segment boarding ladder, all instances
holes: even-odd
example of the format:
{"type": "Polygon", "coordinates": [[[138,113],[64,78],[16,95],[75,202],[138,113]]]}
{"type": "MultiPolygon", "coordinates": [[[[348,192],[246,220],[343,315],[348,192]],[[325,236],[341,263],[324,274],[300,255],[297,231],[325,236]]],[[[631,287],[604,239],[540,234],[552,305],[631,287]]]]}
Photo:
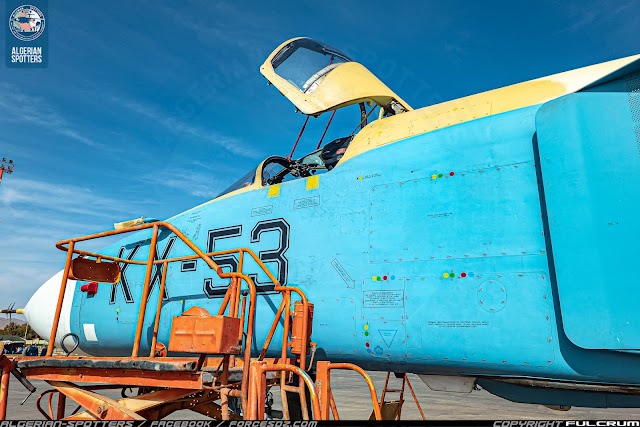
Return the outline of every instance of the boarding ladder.
{"type": "MultiPolygon", "coordinates": [[[[391,372],[387,372],[384,386],[380,400],[379,407],[380,405],[381,415],[383,420],[395,420],[400,421],[401,419],[403,405],[405,401],[404,397],[405,389],[405,385],[409,388],[411,395],[423,420],[427,420],[408,377],[406,373],[394,373],[394,378],[402,380],[400,388],[390,388],[389,383],[391,372]],[[398,393],[398,400],[388,401],[386,399],[388,393],[398,393]]],[[[369,419],[372,420],[376,419],[373,411],[369,419]]]]}

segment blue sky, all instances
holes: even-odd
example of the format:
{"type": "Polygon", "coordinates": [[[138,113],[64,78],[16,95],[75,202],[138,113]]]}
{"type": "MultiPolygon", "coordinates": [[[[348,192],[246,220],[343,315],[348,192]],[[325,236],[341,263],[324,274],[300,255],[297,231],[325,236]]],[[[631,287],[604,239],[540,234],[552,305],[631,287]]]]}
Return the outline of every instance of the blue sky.
{"type": "MultiPolygon", "coordinates": [[[[23,307],[37,287],[61,268],[65,256],[53,246],[58,239],[110,229],[114,222],[141,216],[166,218],[212,198],[269,154],[287,155],[304,119],[274,88],[268,87],[258,70],[265,57],[282,41],[295,36],[308,36],[327,42],[362,62],[414,108],[599,62],[639,53],[640,4],[637,0],[491,1],[352,2],[327,0],[320,2],[281,1],[276,4],[195,0],[182,2],[113,0],[97,2],[58,0],[49,3],[49,68],[36,70],[8,69],[0,63],[0,155],[14,159],[17,169],[0,185],[0,308],[14,302],[23,307]]],[[[310,121],[314,139],[302,140],[299,153],[310,151],[326,118],[310,121]]],[[[336,130],[357,121],[357,111],[336,115],[336,130]]],[[[0,2],[0,21],[4,26],[7,20],[4,3],[0,2]]],[[[0,50],[5,48],[5,30],[0,31],[0,50]]]]}

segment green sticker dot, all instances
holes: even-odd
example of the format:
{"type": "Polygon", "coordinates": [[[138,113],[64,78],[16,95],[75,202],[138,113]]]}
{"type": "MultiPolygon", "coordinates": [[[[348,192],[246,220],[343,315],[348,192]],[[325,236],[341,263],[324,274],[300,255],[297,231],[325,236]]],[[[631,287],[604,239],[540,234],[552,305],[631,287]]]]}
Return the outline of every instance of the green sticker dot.
{"type": "Polygon", "coordinates": [[[443,176],[443,174],[439,174],[438,177],[438,178],[442,178],[443,176]]]}
{"type": "Polygon", "coordinates": [[[455,277],[455,273],[451,272],[450,275],[451,278],[454,278],[455,277]]]}
{"type": "Polygon", "coordinates": [[[377,276],[377,281],[381,281],[381,277],[379,276],[377,276]]]}
{"type": "Polygon", "coordinates": [[[364,334],[365,336],[369,336],[369,332],[365,332],[364,334]]]}

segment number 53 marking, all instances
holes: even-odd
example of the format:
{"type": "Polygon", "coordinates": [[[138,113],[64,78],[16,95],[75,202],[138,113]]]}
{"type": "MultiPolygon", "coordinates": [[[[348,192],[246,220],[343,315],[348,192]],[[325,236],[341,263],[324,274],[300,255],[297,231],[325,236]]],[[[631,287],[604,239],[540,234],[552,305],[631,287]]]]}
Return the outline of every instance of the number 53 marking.
{"type": "MultiPolygon", "coordinates": [[[[261,251],[257,254],[264,265],[275,264],[276,270],[275,275],[281,285],[286,284],[288,279],[288,260],[285,255],[289,247],[290,226],[284,219],[280,218],[258,222],[251,231],[251,243],[260,243],[261,236],[266,233],[279,232],[278,248],[261,251]]],[[[207,252],[215,252],[215,241],[223,239],[242,236],[242,225],[237,225],[210,230],[208,235],[207,252]]],[[[228,285],[214,285],[213,278],[204,278],[203,289],[208,298],[222,297],[226,292],[228,285]]],[[[238,260],[236,255],[223,255],[212,258],[224,271],[238,271],[238,260]]],[[[264,293],[274,291],[274,286],[270,281],[260,282],[257,274],[253,273],[249,275],[256,285],[257,292],[264,293]]]]}

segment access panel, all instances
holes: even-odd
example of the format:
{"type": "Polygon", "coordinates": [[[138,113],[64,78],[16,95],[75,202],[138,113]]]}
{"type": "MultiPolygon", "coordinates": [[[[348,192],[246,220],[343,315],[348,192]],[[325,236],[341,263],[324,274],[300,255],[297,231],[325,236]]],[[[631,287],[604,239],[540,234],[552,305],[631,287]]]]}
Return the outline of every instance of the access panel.
{"type": "Polygon", "coordinates": [[[640,76],[636,74],[584,92],[568,95],[543,105],[536,116],[537,135],[543,183],[564,329],[571,342],[583,348],[620,350],[640,349],[640,275],[638,271],[638,259],[640,251],[640,76]]]}

